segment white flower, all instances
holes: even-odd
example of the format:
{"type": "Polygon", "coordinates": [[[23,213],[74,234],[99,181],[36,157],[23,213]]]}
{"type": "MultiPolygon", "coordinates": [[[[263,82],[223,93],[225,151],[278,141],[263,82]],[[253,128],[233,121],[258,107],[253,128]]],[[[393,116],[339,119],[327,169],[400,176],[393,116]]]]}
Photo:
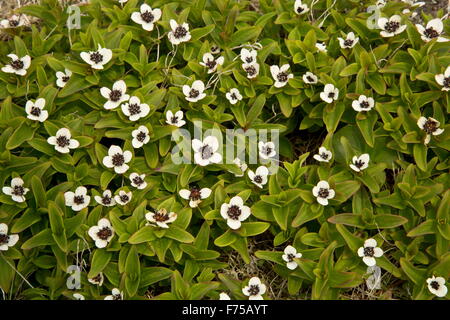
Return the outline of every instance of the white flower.
{"type": "Polygon", "coordinates": [[[166,112],[166,123],[170,125],[175,125],[173,126],[181,127],[186,124],[186,121],[183,120],[183,111],[180,110],[174,113],[170,110],[166,112]]]}
{"type": "Polygon", "coordinates": [[[235,174],[236,177],[241,177],[243,176],[245,171],[246,171],[248,167],[246,163],[241,161],[239,158],[235,158],[233,161],[233,163],[237,165],[242,172],[242,174],[235,174]]]}
{"type": "Polygon", "coordinates": [[[214,72],[217,68],[219,65],[223,65],[224,61],[224,57],[222,56],[216,59],[214,57],[211,53],[204,53],[202,60],[204,61],[199,64],[209,69],[207,72],[209,74],[214,72]]]}
{"type": "Polygon", "coordinates": [[[220,210],[221,216],[227,221],[227,225],[234,230],[241,228],[241,222],[247,219],[251,214],[251,210],[248,206],[244,206],[242,198],[240,196],[236,196],[231,198],[229,203],[223,203],[220,210]]]}
{"type": "Polygon", "coordinates": [[[243,97],[242,96],[237,88],[233,88],[228,92],[226,93],[226,97],[232,105],[236,104],[238,101],[242,100],[243,97]]]}
{"type": "Polygon", "coordinates": [[[43,98],[39,98],[33,103],[31,100],[27,101],[26,105],[25,106],[25,110],[27,114],[27,118],[31,120],[42,122],[44,122],[48,117],[48,112],[47,110],[43,110],[47,101],[43,98]]]}
{"type": "MultiPolygon", "coordinates": [[[[101,218],[98,222],[97,226],[92,226],[88,231],[89,236],[95,241],[95,244],[97,248],[105,248],[114,236],[114,229],[111,224],[109,220],[105,218],[101,218]]],[[[103,283],[103,279],[101,279],[102,281],[103,283]]]]}
{"type": "Polygon", "coordinates": [[[112,90],[106,87],[101,87],[100,92],[103,97],[107,99],[107,102],[104,103],[104,108],[108,110],[114,109],[118,107],[121,103],[129,100],[130,96],[126,94],[127,87],[125,82],[122,80],[118,80],[120,81],[116,81],[113,85],[112,90]]]}
{"type": "Polygon", "coordinates": [[[242,48],[240,53],[240,57],[243,63],[247,65],[249,65],[257,62],[256,57],[257,59],[257,50],[251,49],[252,50],[245,49],[247,48],[242,48]]]}
{"type": "Polygon", "coordinates": [[[359,37],[355,37],[355,33],[351,32],[347,34],[346,39],[345,39],[338,37],[338,39],[341,48],[353,48],[359,40],[359,37]]]}
{"type": "Polygon", "coordinates": [[[339,96],[339,89],[337,88],[332,84],[326,84],[324,88],[324,91],[320,93],[320,98],[324,101],[328,103],[332,103],[334,101],[332,100],[337,100],[339,96]]]}
{"type": "Polygon", "coordinates": [[[426,3],[421,1],[417,2],[415,1],[417,0],[401,0],[405,3],[409,4],[411,6],[416,6],[421,7],[425,5],[426,3]]]}
{"type": "Polygon", "coordinates": [[[270,141],[268,142],[259,141],[258,143],[259,155],[262,159],[268,159],[274,157],[276,154],[276,148],[274,143],[270,141]]]}
{"type": "Polygon", "coordinates": [[[376,5],[378,8],[383,8],[386,4],[386,0],[377,0],[376,5]]]}
{"type": "Polygon", "coordinates": [[[12,247],[17,243],[19,239],[19,235],[16,234],[12,234],[8,235],[8,227],[5,223],[1,223],[0,226],[0,251],[6,251],[11,247],[12,247]]]}
{"type": "Polygon", "coordinates": [[[146,175],[144,174],[139,175],[139,174],[134,172],[130,174],[129,178],[131,181],[131,185],[136,188],[142,190],[140,189],[145,189],[147,186],[147,184],[144,179],[146,175]]]}
{"type": "Polygon", "coordinates": [[[74,293],[73,296],[75,300],[85,300],[85,298],[82,294],[76,293],[74,293]]]}
{"type": "Polygon", "coordinates": [[[132,144],[133,148],[139,148],[146,144],[150,141],[150,137],[148,128],[146,126],[142,125],[138,127],[138,129],[132,131],[132,135],[133,139],[132,140],[132,144]]]}
{"type": "Polygon", "coordinates": [[[25,76],[27,72],[27,69],[30,67],[31,63],[31,57],[27,55],[21,58],[20,58],[16,55],[12,53],[8,55],[7,55],[11,60],[10,64],[5,65],[1,70],[6,73],[14,73],[21,76],[25,76]]]}
{"type": "Polygon", "coordinates": [[[129,192],[128,193],[123,190],[120,190],[118,195],[116,195],[115,194],[114,199],[118,204],[123,205],[125,205],[131,201],[132,197],[132,193],[131,191],[129,192]]]}
{"type": "Polygon", "coordinates": [[[114,168],[115,172],[119,174],[125,173],[129,168],[129,167],[126,163],[130,162],[132,158],[132,153],[129,151],[122,151],[121,147],[115,145],[111,145],[108,151],[108,156],[103,157],[103,163],[106,167],[110,168],[114,168]]]}
{"type": "Polygon", "coordinates": [[[20,203],[25,201],[25,195],[29,190],[28,188],[24,188],[23,186],[24,182],[20,177],[16,177],[11,180],[11,187],[6,186],[2,188],[3,193],[12,197],[12,200],[20,203]]]}
{"type": "Polygon", "coordinates": [[[303,76],[302,78],[305,83],[310,84],[317,84],[318,80],[318,77],[314,74],[311,72],[306,72],[303,76]]]}
{"type": "Polygon", "coordinates": [[[321,42],[323,43],[316,43],[316,45],[315,45],[318,50],[325,53],[327,52],[327,48],[325,43],[321,42]]]}
{"type": "Polygon", "coordinates": [[[309,10],[308,6],[305,4],[303,4],[301,0],[296,0],[294,4],[294,12],[298,15],[302,15],[308,12],[309,10]]]}
{"type": "Polygon", "coordinates": [[[245,295],[249,297],[249,300],[263,300],[263,299],[262,295],[265,294],[266,290],[266,285],[261,283],[260,279],[257,277],[252,277],[249,281],[249,282],[248,286],[244,287],[242,291],[245,295]]]}
{"type": "Polygon", "coordinates": [[[312,192],[314,196],[315,196],[318,203],[324,206],[328,205],[328,200],[334,198],[335,194],[335,190],[331,189],[327,181],[321,180],[314,188],[313,186],[312,192]]]}
{"type": "Polygon", "coordinates": [[[256,62],[249,64],[246,63],[242,64],[242,67],[247,74],[247,78],[251,79],[257,77],[259,73],[259,69],[260,67],[258,63],[256,62]]]}
{"type": "Polygon", "coordinates": [[[431,20],[430,20],[424,28],[421,24],[416,24],[416,27],[418,31],[421,35],[422,40],[426,42],[428,42],[434,39],[437,39],[437,42],[445,42],[450,41],[450,39],[445,38],[440,36],[443,32],[443,24],[441,20],[442,19],[436,18],[431,20]]]}
{"type": "Polygon", "coordinates": [[[130,121],[136,121],[147,116],[150,111],[150,108],[148,104],[142,103],[141,103],[139,98],[135,96],[133,96],[129,99],[128,103],[122,104],[121,108],[124,114],[128,117],[130,121]]]}
{"type": "Polygon", "coordinates": [[[216,152],[219,147],[219,143],[216,137],[212,136],[208,136],[202,141],[195,139],[192,140],[192,148],[195,152],[194,157],[195,162],[201,166],[205,166],[211,163],[218,163],[222,161],[222,156],[220,153],[216,152]]]}
{"type": "Polygon", "coordinates": [[[391,37],[401,33],[406,29],[406,25],[400,25],[401,19],[402,18],[398,15],[393,15],[388,19],[383,17],[378,19],[378,27],[383,30],[379,34],[383,37],[391,37]]]}
{"type": "Polygon", "coordinates": [[[219,300],[231,300],[231,299],[227,293],[223,292],[222,291],[219,295],[219,300]]]}
{"type": "Polygon", "coordinates": [[[177,218],[177,214],[173,212],[167,213],[167,210],[163,208],[159,210],[155,213],[151,212],[146,213],[145,217],[148,222],[147,225],[158,226],[161,228],[169,228],[168,223],[170,223],[174,222],[177,218]]]}
{"type": "Polygon", "coordinates": [[[69,80],[72,74],[72,73],[69,69],[65,69],[64,73],[60,71],[56,72],[56,78],[57,76],[56,84],[58,87],[63,88],[69,80]]]}
{"type": "Polygon", "coordinates": [[[4,19],[0,21],[0,24],[1,28],[16,28],[21,26],[25,24],[25,17],[23,16],[12,15],[10,18],[4,19]]]}
{"type": "Polygon", "coordinates": [[[220,47],[218,45],[212,44],[210,48],[210,52],[213,54],[218,54],[220,51],[220,47]]]}
{"type": "Polygon", "coordinates": [[[179,195],[184,199],[189,200],[189,204],[191,208],[195,208],[200,204],[202,200],[207,198],[211,195],[212,190],[208,188],[204,188],[200,189],[196,187],[194,187],[189,190],[187,189],[182,189],[179,191],[179,195]]]}
{"type": "Polygon", "coordinates": [[[288,269],[293,270],[297,268],[298,266],[297,262],[293,259],[297,258],[301,258],[302,256],[302,254],[301,253],[297,253],[297,251],[293,246],[289,245],[284,249],[284,254],[282,255],[282,259],[288,263],[286,265],[288,269]]]}
{"type": "Polygon", "coordinates": [[[70,149],[74,149],[79,147],[79,143],[76,139],[71,139],[71,134],[68,128],[62,128],[57,131],[55,136],[52,136],[47,139],[47,141],[50,145],[54,145],[55,150],[56,150],[61,153],[69,153],[70,149]]]}
{"type": "Polygon", "coordinates": [[[65,202],[66,206],[70,206],[71,207],[73,211],[79,211],[85,208],[89,205],[90,200],[90,196],[88,194],[87,196],[87,191],[86,187],[82,186],[80,186],[76,188],[75,192],[69,191],[64,193],[65,202]]]}
{"type": "Polygon", "coordinates": [[[191,39],[191,35],[189,31],[189,25],[186,23],[178,24],[175,20],[171,19],[170,22],[171,31],[168,34],[168,38],[170,42],[174,45],[177,45],[183,42],[187,42],[191,39]]]}
{"type": "Polygon", "coordinates": [[[141,25],[144,30],[148,31],[152,31],[154,27],[154,23],[155,23],[160,19],[162,14],[161,10],[157,8],[153,9],[148,5],[143,3],[140,7],[140,12],[133,12],[131,16],[131,19],[136,23],[141,25]]]}
{"type": "Polygon", "coordinates": [[[375,258],[379,258],[383,255],[383,251],[381,248],[377,247],[377,243],[375,239],[368,239],[364,242],[364,246],[359,248],[357,252],[359,257],[362,257],[365,264],[370,267],[376,265],[376,261],[375,258]]]}
{"type": "Polygon", "coordinates": [[[350,168],[357,172],[359,172],[367,168],[370,160],[370,158],[369,154],[363,154],[359,157],[355,156],[352,158],[352,164],[350,164],[350,168]]]}
{"type": "Polygon", "coordinates": [[[256,173],[251,170],[248,170],[248,177],[250,178],[251,182],[258,186],[259,188],[263,188],[263,186],[267,183],[268,179],[269,170],[265,166],[261,166],[256,169],[256,173]]]}
{"type": "MultiPolygon", "coordinates": [[[[115,287],[112,291],[112,295],[109,295],[104,298],[104,300],[123,300],[123,292],[116,288],[115,287]]],[[[124,1],[126,2],[128,0],[124,1]]]]}
{"type": "Polygon", "coordinates": [[[98,275],[92,278],[88,278],[88,281],[93,284],[95,285],[102,286],[102,285],[104,281],[104,277],[102,272],[101,271],[98,275]]]}
{"type": "Polygon", "coordinates": [[[448,66],[445,71],[444,74],[439,74],[435,75],[435,79],[438,84],[442,86],[443,86],[442,91],[449,91],[450,89],[450,66],[448,66]]]}
{"type": "Polygon", "coordinates": [[[375,265],[376,266],[367,267],[366,274],[370,275],[366,280],[366,284],[369,290],[377,290],[381,289],[381,268],[375,265]]]}
{"type": "Polygon", "coordinates": [[[94,69],[101,69],[105,68],[103,66],[109,62],[112,58],[112,50],[106,48],[102,48],[100,44],[98,46],[98,51],[82,52],[80,54],[81,58],[87,63],[94,69]]]}
{"type": "Polygon", "coordinates": [[[424,143],[427,144],[429,143],[431,139],[431,135],[439,135],[443,133],[445,129],[439,128],[440,124],[440,122],[435,119],[431,117],[426,118],[421,116],[417,122],[418,127],[427,133],[427,135],[424,143]]]}
{"type": "Polygon", "coordinates": [[[374,99],[370,97],[366,97],[365,95],[360,95],[358,99],[359,100],[354,100],[352,103],[352,107],[355,111],[359,112],[370,111],[374,106],[374,99]]]}
{"type": "Polygon", "coordinates": [[[320,147],[319,150],[318,154],[316,154],[312,157],[316,160],[320,162],[328,162],[331,160],[332,156],[332,152],[327,150],[325,147],[320,147]]]}
{"type": "Polygon", "coordinates": [[[287,83],[289,79],[293,78],[293,74],[286,71],[290,68],[289,64],[285,64],[280,67],[273,65],[270,67],[270,71],[272,76],[275,81],[274,86],[277,88],[284,87],[287,83]]]}
{"type": "Polygon", "coordinates": [[[444,297],[447,295],[448,289],[445,284],[445,279],[442,277],[435,277],[433,274],[432,278],[428,278],[426,281],[428,285],[428,288],[430,292],[438,297],[444,297]]]}
{"type": "Polygon", "coordinates": [[[114,199],[112,196],[112,192],[109,190],[105,190],[102,195],[103,196],[95,196],[94,198],[96,202],[104,206],[113,206],[116,204],[114,199]]]}
{"type": "Polygon", "coordinates": [[[203,92],[205,89],[204,83],[200,80],[197,80],[192,83],[192,86],[187,85],[183,85],[182,90],[185,96],[186,100],[191,101],[189,102],[194,102],[198,101],[202,99],[207,95],[203,92]]]}

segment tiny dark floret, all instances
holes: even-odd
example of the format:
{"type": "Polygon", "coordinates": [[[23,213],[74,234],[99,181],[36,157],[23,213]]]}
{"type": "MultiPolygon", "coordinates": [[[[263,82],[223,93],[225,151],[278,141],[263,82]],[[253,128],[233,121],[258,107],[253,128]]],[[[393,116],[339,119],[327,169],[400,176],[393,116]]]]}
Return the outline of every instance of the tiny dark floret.
{"type": "Polygon", "coordinates": [[[103,61],[103,55],[98,52],[94,52],[90,54],[90,60],[95,63],[99,63],[103,61]]]}
{"type": "Polygon", "coordinates": [[[228,209],[227,214],[230,219],[234,220],[238,220],[241,214],[241,209],[236,205],[231,205],[228,209]]]}
{"type": "Polygon", "coordinates": [[[135,115],[140,113],[141,111],[140,105],[138,104],[129,104],[129,109],[130,115],[135,115]]]}
{"type": "Polygon", "coordinates": [[[115,102],[119,101],[122,95],[122,92],[119,90],[112,90],[109,95],[110,96],[110,100],[114,102],[115,102]]]}
{"type": "Polygon", "coordinates": [[[329,195],[329,190],[324,188],[320,188],[318,194],[319,197],[323,198],[327,198],[329,195]]]}
{"type": "Polygon", "coordinates": [[[180,26],[178,26],[173,33],[174,37],[178,39],[185,37],[187,35],[187,31],[184,27],[180,26]]]}
{"type": "Polygon", "coordinates": [[[70,141],[67,137],[62,135],[63,136],[59,136],[56,138],[56,142],[59,147],[63,148],[69,145],[70,145],[70,141]]]}
{"type": "Polygon", "coordinates": [[[364,250],[364,256],[371,257],[373,257],[375,253],[374,252],[374,248],[372,247],[365,247],[364,250]]]}
{"type": "Polygon", "coordinates": [[[12,60],[11,64],[10,64],[13,69],[19,70],[23,68],[24,66],[24,65],[23,61],[19,60],[12,60]]]}
{"type": "Polygon", "coordinates": [[[101,240],[107,240],[112,234],[112,232],[110,228],[106,227],[102,228],[104,229],[99,230],[99,233],[98,231],[97,235],[101,240]]]}
{"type": "Polygon", "coordinates": [[[400,23],[395,21],[389,21],[388,23],[387,21],[384,28],[387,32],[392,33],[396,32],[399,28],[400,27],[400,23]]]}
{"type": "Polygon", "coordinates": [[[213,154],[213,150],[210,145],[206,145],[202,147],[201,147],[200,151],[202,159],[210,159],[213,154]]]}
{"type": "Polygon", "coordinates": [[[142,20],[146,22],[146,23],[150,23],[154,21],[154,17],[152,13],[148,11],[147,11],[143,13],[141,13],[141,16],[142,20]]]}
{"type": "Polygon", "coordinates": [[[125,160],[123,154],[117,153],[116,154],[112,156],[112,162],[114,166],[122,166],[124,164],[125,160]]]}

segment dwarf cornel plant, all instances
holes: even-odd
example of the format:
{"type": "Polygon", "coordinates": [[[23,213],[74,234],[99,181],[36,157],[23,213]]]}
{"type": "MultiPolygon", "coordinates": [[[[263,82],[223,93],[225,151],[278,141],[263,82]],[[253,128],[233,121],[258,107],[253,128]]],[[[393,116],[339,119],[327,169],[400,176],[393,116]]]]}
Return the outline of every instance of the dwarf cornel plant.
{"type": "Polygon", "coordinates": [[[92,0],[70,7],[55,0],[43,0],[39,3],[15,10],[16,17],[2,24],[2,44],[0,48],[0,185],[0,286],[3,299],[212,299],[224,298],[239,299],[341,299],[356,298],[445,299],[450,269],[449,113],[450,109],[450,24],[442,10],[435,16],[424,14],[413,1],[300,0],[254,1],[216,0],[173,1],[169,0],[142,1],[92,0]],[[242,139],[264,129],[277,135],[244,143],[245,151],[229,160],[225,151],[228,129],[240,130],[242,139]],[[187,141],[188,148],[181,148],[182,132],[193,134],[198,124],[214,133],[187,141]],[[173,149],[189,151],[189,161],[175,162],[173,149]],[[259,162],[249,162],[251,146],[258,150],[259,162]],[[26,24],[21,17],[34,17],[36,22],[26,24]]]}

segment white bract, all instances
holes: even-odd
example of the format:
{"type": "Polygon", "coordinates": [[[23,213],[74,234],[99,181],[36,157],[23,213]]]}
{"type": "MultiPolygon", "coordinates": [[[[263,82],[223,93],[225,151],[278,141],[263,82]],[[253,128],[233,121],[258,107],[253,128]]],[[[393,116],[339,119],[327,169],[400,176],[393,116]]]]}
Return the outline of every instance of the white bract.
{"type": "Polygon", "coordinates": [[[370,160],[370,158],[369,154],[363,154],[358,157],[359,156],[354,156],[352,159],[352,163],[350,164],[350,168],[355,171],[358,172],[359,172],[367,168],[370,160]]]}
{"type": "Polygon", "coordinates": [[[131,185],[136,188],[141,190],[146,188],[147,186],[147,182],[144,181],[146,175],[144,174],[139,175],[139,174],[134,172],[130,174],[129,178],[131,182],[131,185]]]}
{"type": "Polygon", "coordinates": [[[386,4],[386,0],[377,0],[376,5],[378,8],[383,8],[386,4]]]}
{"type": "Polygon", "coordinates": [[[242,290],[242,291],[245,295],[249,297],[249,300],[264,300],[262,296],[266,291],[266,285],[260,282],[262,281],[257,277],[252,277],[249,281],[248,286],[245,286],[242,290]]]}
{"type": "Polygon", "coordinates": [[[150,108],[148,104],[142,103],[141,102],[139,98],[135,96],[131,96],[128,102],[129,103],[122,104],[121,108],[124,114],[128,117],[130,121],[136,121],[147,116],[150,112],[150,108]]]}
{"type": "Polygon", "coordinates": [[[123,190],[120,190],[118,194],[114,196],[114,200],[119,204],[123,206],[130,202],[132,198],[132,193],[131,191],[127,192],[123,190]]]}
{"type": "Polygon", "coordinates": [[[318,77],[314,74],[313,73],[308,71],[302,77],[303,81],[308,84],[317,84],[318,82],[318,77]]]}
{"type": "Polygon", "coordinates": [[[100,44],[98,46],[98,51],[81,52],[80,55],[83,60],[91,66],[91,68],[100,70],[104,68],[104,65],[108,63],[112,58],[112,50],[106,48],[102,48],[100,44]]]}
{"type": "Polygon", "coordinates": [[[191,102],[196,102],[206,97],[206,94],[204,93],[205,87],[204,83],[200,80],[197,80],[192,83],[192,86],[187,85],[183,85],[182,89],[183,93],[185,96],[186,100],[190,101],[191,102]]]}
{"type": "Polygon", "coordinates": [[[94,198],[96,202],[104,206],[113,206],[116,204],[114,199],[110,190],[105,190],[102,195],[103,196],[95,196],[94,198]]]}
{"type": "Polygon", "coordinates": [[[289,245],[284,249],[284,254],[282,255],[282,259],[287,262],[286,265],[288,269],[293,270],[297,268],[298,266],[298,264],[294,259],[303,257],[301,253],[297,253],[297,251],[293,246],[289,245]]]}
{"type": "Polygon", "coordinates": [[[242,172],[242,174],[235,174],[236,177],[241,177],[243,176],[245,171],[246,171],[248,167],[246,163],[240,160],[242,159],[239,158],[235,158],[233,161],[234,164],[237,165],[242,172]]]}
{"type": "Polygon", "coordinates": [[[258,76],[260,67],[258,63],[256,62],[248,64],[246,63],[242,64],[242,67],[247,74],[247,78],[252,79],[258,76]]]}
{"type": "Polygon", "coordinates": [[[223,65],[224,61],[224,57],[222,56],[215,58],[214,57],[211,53],[205,53],[203,56],[202,60],[203,60],[200,64],[208,69],[207,73],[209,74],[214,72],[216,70],[219,65],[223,65]]]}
{"type": "Polygon", "coordinates": [[[276,154],[276,148],[274,143],[270,141],[268,142],[259,141],[258,144],[259,156],[263,159],[268,159],[274,157],[276,154]]]}
{"type": "Polygon", "coordinates": [[[12,53],[8,55],[7,55],[11,60],[10,64],[5,65],[1,70],[6,73],[13,73],[21,76],[25,76],[27,72],[27,69],[30,67],[31,63],[31,57],[28,55],[23,56],[25,57],[20,58],[16,55],[12,53]]]}
{"type": "Polygon", "coordinates": [[[56,72],[56,78],[57,76],[56,84],[58,87],[63,88],[69,80],[72,75],[72,73],[69,69],[65,69],[65,71],[64,72],[60,71],[56,72]]]}
{"type": "MultiPolygon", "coordinates": [[[[105,248],[114,236],[114,229],[111,224],[109,220],[105,218],[101,218],[96,226],[92,226],[88,231],[89,236],[95,241],[95,244],[97,248],[105,248]]],[[[102,281],[103,283],[103,278],[102,281]]]]}
{"type": "Polygon", "coordinates": [[[432,135],[436,136],[441,134],[445,131],[443,130],[445,129],[439,128],[440,124],[440,122],[435,119],[431,117],[425,118],[427,117],[420,117],[417,122],[418,127],[427,133],[424,143],[427,144],[430,142],[431,138],[432,135]]]}
{"type": "Polygon", "coordinates": [[[201,166],[205,166],[211,163],[220,163],[222,160],[222,155],[216,151],[219,149],[219,143],[216,137],[212,136],[208,136],[202,141],[195,139],[192,140],[192,148],[194,151],[194,161],[201,166]]]}
{"type": "Polygon", "coordinates": [[[11,28],[16,28],[24,25],[26,21],[25,17],[21,15],[21,16],[16,15],[12,15],[12,16],[6,19],[1,20],[0,23],[1,28],[6,28],[4,29],[11,28]]]}
{"type": "Polygon", "coordinates": [[[110,168],[114,168],[114,171],[119,174],[125,173],[129,168],[129,167],[126,163],[130,162],[132,158],[132,153],[129,151],[122,151],[121,147],[115,145],[111,145],[108,151],[108,156],[103,157],[103,163],[106,167],[110,168]]]}
{"type": "Polygon", "coordinates": [[[384,17],[383,18],[379,18],[377,23],[378,23],[379,28],[383,30],[379,33],[383,37],[391,37],[401,33],[406,29],[406,25],[401,25],[401,17],[398,15],[393,15],[388,19],[384,17]]]}
{"type": "MultiPolygon", "coordinates": [[[[112,290],[112,294],[105,297],[104,300],[123,300],[123,292],[121,291],[117,288],[113,288],[112,290]]],[[[124,1],[126,2],[128,0],[124,1]]]]}
{"type": "Polygon", "coordinates": [[[338,37],[338,40],[340,44],[340,47],[345,49],[346,48],[352,48],[358,43],[359,39],[359,37],[355,37],[355,35],[353,32],[349,32],[346,37],[345,39],[338,37]]]}
{"type": "Polygon", "coordinates": [[[232,105],[236,104],[238,101],[242,100],[243,97],[242,96],[237,88],[233,88],[228,92],[227,92],[225,96],[232,105]]]}
{"type": "Polygon", "coordinates": [[[359,100],[354,100],[352,103],[352,107],[355,111],[360,112],[364,112],[369,111],[373,108],[375,103],[374,99],[370,97],[366,97],[365,95],[360,95],[358,99],[359,100]]]}
{"type": "Polygon", "coordinates": [[[265,166],[261,166],[256,169],[256,172],[251,171],[253,170],[248,170],[248,177],[250,178],[251,182],[258,186],[259,188],[263,188],[263,186],[267,183],[268,179],[269,170],[265,166]]]}
{"type": "Polygon", "coordinates": [[[331,160],[332,156],[332,152],[328,150],[324,147],[320,147],[318,153],[313,156],[314,159],[320,162],[328,162],[331,160]]]}
{"type": "Polygon", "coordinates": [[[180,110],[174,113],[170,110],[166,112],[166,123],[170,125],[173,125],[177,127],[181,127],[186,124],[186,121],[183,120],[183,111],[180,110]]]}
{"type": "Polygon", "coordinates": [[[327,52],[327,48],[325,43],[323,42],[321,43],[316,43],[315,45],[317,49],[321,52],[327,53],[325,52],[327,52]]]}
{"type": "Polygon", "coordinates": [[[118,107],[122,103],[129,100],[130,96],[126,94],[127,87],[125,82],[122,80],[117,80],[113,85],[112,90],[106,87],[102,87],[100,90],[101,95],[108,100],[104,104],[104,108],[108,110],[114,109],[118,107]]]}
{"type": "Polygon", "coordinates": [[[449,91],[450,89],[450,66],[448,66],[445,71],[444,74],[439,74],[435,75],[435,79],[437,83],[441,86],[442,86],[442,91],[449,91]]]}
{"type": "Polygon", "coordinates": [[[426,280],[428,288],[430,292],[438,297],[444,297],[447,295],[448,289],[445,284],[446,280],[442,277],[435,277],[434,275],[426,280]]]}
{"type": "Polygon", "coordinates": [[[139,148],[146,144],[150,141],[150,137],[148,128],[146,126],[142,125],[138,127],[138,129],[132,131],[132,135],[133,139],[132,140],[132,144],[133,148],[139,148]]]}
{"type": "Polygon", "coordinates": [[[270,71],[272,76],[275,81],[274,86],[277,88],[284,87],[287,83],[289,79],[293,78],[293,74],[286,71],[290,68],[289,64],[285,64],[280,67],[276,66],[278,65],[273,65],[270,67],[270,71]]]}
{"type": "Polygon", "coordinates": [[[234,196],[236,197],[231,198],[229,203],[222,203],[220,211],[221,215],[227,222],[227,224],[231,229],[236,230],[241,227],[241,222],[247,219],[251,215],[251,211],[249,207],[244,205],[242,198],[238,196],[234,196]]]}
{"type": "Polygon", "coordinates": [[[153,9],[148,5],[143,3],[140,7],[140,12],[133,12],[131,16],[131,19],[136,23],[141,25],[144,30],[148,31],[152,31],[154,28],[154,23],[155,23],[159,20],[160,20],[162,14],[161,10],[157,8],[153,9]]]}
{"type": "Polygon", "coordinates": [[[76,293],[74,293],[73,296],[75,300],[85,300],[85,298],[82,294],[76,293]]]}
{"type": "Polygon", "coordinates": [[[179,191],[179,195],[184,199],[189,200],[189,205],[191,208],[195,208],[201,203],[203,199],[205,199],[209,197],[212,191],[212,190],[208,188],[204,188],[200,189],[196,187],[194,187],[189,190],[187,189],[182,189],[179,191]]]}
{"type": "Polygon", "coordinates": [[[376,259],[374,258],[378,258],[383,255],[383,251],[381,248],[377,247],[377,243],[376,240],[371,238],[372,239],[367,239],[364,243],[363,247],[360,247],[357,252],[359,257],[362,257],[363,262],[368,266],[371,267],[376,265],[376,259]]]}
{"type": "Polygon", "coordinates": [[[19,235],[15,234],[9,234],[8,236],[8,226],[4,223],[0,223],[0,251],[6,251],[11,247],[12,247],[17,243],[19,239],[19,235]]]}
{"type": "Polygon", "coordinates": [[[231,300],[231,299],[227,293],[223,292],[222,291],[219,295],[219,300],[231,300]]]}
{"type": "Polygon", "coordinates": [[[79,141],[76,140],[71,138],[71,134],[69,129],[65,128],[62,128],[57,131],[55,136],[52,136],[47,139],[47,141],[49,144],[54,146],[55,150],[61,153],[69,153],[70,149],[74,149],[79,147],[79,141]]]}
{"type": "Polygon", "coordinates": [[[148,222],[147,225],[157,226],[165,229],[169,228],[168,223],[170,223],[174,222],[177,218],[177,214],[173,212],[168,213],[166,209],[162,208],[155,213],[154,212],[150,212],[146,213],[145,217],[148,222]]]}
{"type": "Polygon", "coordinates": [[[313,187],[312,192],[314,196],[315,196],[318,203],[324,206],[328,205],[328,200],[334,198],[335,194],[334,190],[330,188],[329,184],[327,181],[321,180],[317,185],[313,187]]]}
{"type": "Polygon", "coordinates": [[[27,114],[27,118],[31,120],[42,122],[44,122],[48,117],[48,112],[47,110],[43,110],[47,101],[43,98],[39,98],[34,102],[30,100],[28,101],[27,102],[25,106],[25,110],[27,114]]]}
{"type": "Polygon", "coordinates": [[[183,42],[187,42],[191,39],[191,35],[189,31],[189,25],[186,23],[178,24],[175,20],[171,19],[170,22],[171,31],[168,34],[168,38],[170,42],[174,45],[177,45],[183,42]]]}
{"type": "Polygon", "coordinates": [[[87,189],[83,186],[80,186],[76,188],[75,192],[69,191],[65,192],[64,195],[65,201],[65,205],[71,207],[73,211],[79,211],[85,208],[89,205],[90,201],[90,197],[87,193],[87,189]]]}
{"type": "Polygon", "coordinates": [[[450,39],[445,38],[441,36],[443,32],[443,23],[441,19],[437,18],[429,21],[425,27],[419,24],[415,24],[418,31],[421,35],[422,40],[426,42],[428,42],[434,39],[437,39],[437,42],[445,42],[450,41],[450,39]]]}
{"type": "Polygon", "coordinates": [[[302,0],[296,0],[294,4],[294,12],[298,15],[302,15],[308,12],[309,10],[309,9],[307,5],[308,4],[304,4],[303,5],[302,0]]]}
{"type": "Polygon", "coordinates": [[[2,188],[3,193],[7,195],[11,196],[13,201],[21,203],[25,201],[25,195],[29,190],[30,189],[24,187],[24,182],[20,177],[16,177],[11,180],[11,185],[10,187],[6,186],[2,188]]]}
{"type": "Polygon", "coordinates": [[[101,271],[98,275],[92,278],[88,278],[88,281],[93,284],[95,285],[102,286],[102,285],[104,281],[104,277],[102,272],[101,271]]]}
{"type": "Polygon", "coordinates": [[[252,50],[245,49],[247,48],[242,48],[240,52],[240,57],[243,63],[249,65],[257,62],[257,50],[251,49],[252,50]]]}
{"type": "Polygon", "coordinates": [[[327,103],[332,103],[332,102],[337,100],[339,96],[339,89],[337,88],[332,84],[326,84],[324,88],[324,91],[320,93],[320,98],[327,103]]]}

